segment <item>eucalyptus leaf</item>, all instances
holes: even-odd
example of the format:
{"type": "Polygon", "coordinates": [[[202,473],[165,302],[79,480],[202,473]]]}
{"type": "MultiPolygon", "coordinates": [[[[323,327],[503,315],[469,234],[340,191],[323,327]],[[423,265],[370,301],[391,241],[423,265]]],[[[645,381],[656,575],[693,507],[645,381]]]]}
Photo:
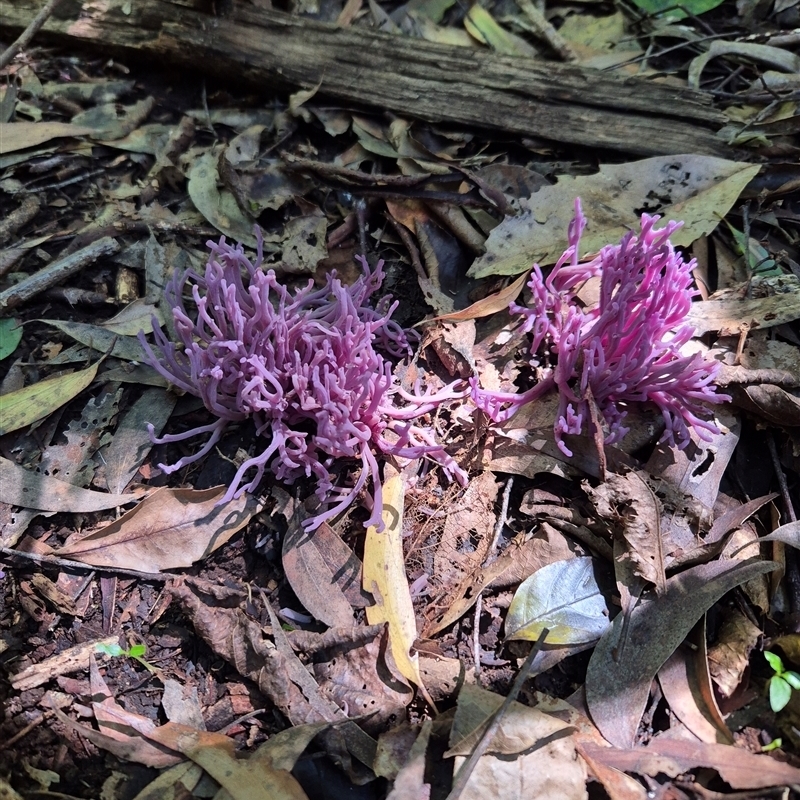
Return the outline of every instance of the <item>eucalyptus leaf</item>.
{"type": "Polygon", "coordinates": [[[144,350],[136,337],[120,335],[109,329],[94,325],[69,321],[42,319],[40,321],[57,328],[78,342],[101,353],[106,353],[126,361],[137,362],[146,362],[147,360],[144,350]]]}
{"type": "Polygon", "coordinates": [[[20,342],[22,337],[22,327],[18,319],[11,318],[0,319],[0,361],[12,354],[20,342]]]}
{"type": "Polygon", "coordinates": [[[4,395],[0,399],[0,436],[12,431],[18,430],[42,419],[71,400],[91,384],[96,375],[98,366],[96,363],[87,369],[50,378],[4,395]]]}
{"type": "Polygon", "coordinates": [[[587,223],[580,245],[580,255],[597,252],[604,246],[617,242],[626,232],[639,230],[641,211],[660,214],[666,219],[682,220],[685,224],[673,233],[671,240],[674,245],[684,247],[714,230],[734,204],[745,187],[760,170],[759,165],[694,154],[645,159],[623,164],[604,164],[596,174],[587,176],[560,175],[555,185],[542,187],[529,198],[520,199],[521,214],[504,219],[490,234],[485,244],[486,252],[475,261],[468,273],[469,277],[480,278],[492,275],[517,275],[529,269],[535,263],[546,265],[554,263],[566,249],[568,226],[574,214],[574,199],[580,196],[587,223]]]}
{"type": "Polygon", "coordinates": [[[570,645],[593,642],[599,639],[609,627],[609,614],[605,599],[595,577],[595,561],[590,558],[575,558],[550,564],[536,571],[520,585],[510,605],[506,621],[506,638],[536,641],[544,628],[548,628],[547,644],[570,645]]]}
{"type": "Polygon", "coordinates": [[[699,618],[727,592],[739,585],[778,567],[778,563],[752,559],[747,561],[724,560],[716,561],[691,568],[668,579],[665,593],[648,601],[641,601],[631,613],[625,631],[623,615],[618,615],[596,646],[588,666],[585,688],[587,705],[592,719],[604,737],[615,746],[622,748],[631,747],[649,696],[652,679],[688,634],[699,618]]]}

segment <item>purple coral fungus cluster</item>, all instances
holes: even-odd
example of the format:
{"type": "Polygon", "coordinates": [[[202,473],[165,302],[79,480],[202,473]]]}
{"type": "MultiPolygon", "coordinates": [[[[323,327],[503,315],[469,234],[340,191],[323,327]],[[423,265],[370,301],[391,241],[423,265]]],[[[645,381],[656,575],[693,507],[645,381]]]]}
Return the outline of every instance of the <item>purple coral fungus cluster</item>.
{"type": "Polygon", "coordinates": [[[695,292],[691,289],[694,260],[686,263],[669,240],[682,223],[672,222],[657,230],[658,216],[641,215],[641,233],[628,232],[618,244],[605,247],[590,261],[580,262],[579,244],[586,222],[577,199],[574,218],[568,229],[568,247],[545,280],[539,265],[534,265],[529,285],[532,297],[528,307],[511,304],[511,312],[524,316],[523,331],[532,334],[531,365],[537,368],[547,367],[538,383],[520,394],[486,391],[473,382],[473,400],[494,422],[505,422],[523,406],[554,388],[560,393],[555,435],[559,447],[567,456],[572,455],[562,438],[566,434],[579,434],[589,419],[589,403],[594,400],[607,426],[606,444],[619,441],[629,429],[623,425],[629,403],[653,403],[661,411],[666,427],[661,439],[683,448],[690,442],[690,428],[705,440],[718,431],[705,404],[722,402],[730,398],[716,393],[712,383],[720,365],[703,358],[702,354],[682,355],[679,349],[691,339],[695,329],[685,322],[695,292]],[[587,279],[600,276],[600,301],[592,308],[583,308],[575,294],[587,279]]]}
{"type": "Polygon", "coordinates": [[[303,476],[315,478],[322,511],[305,522],[310,530],[344,510],[372,479],[372,513],[366,524],[381,527],[382,502],[380,472],[374,451],[404,458],[429,457],[440,464],[448,476],[465,484],[467,475],[436,441],[430,430],[414,422],[446,401],[465,396],[451,385],[436,393],[406,392],[394,383],[391,363],[380,352],[400,357],[411,352],[408,336],[391,317],[396,306],[387,297],[372,307],[367,302],[383,282],[382,261],[372,270],[362,257],[363,275],[351,286],[346,286],[331,272],[323,288],[314,289],[313,282],[292,294],[277,281],[275,272],[261,270],[261,248],[255,263],[248,261],[241,247],[233,247],[222,238],[219,243],[207,242],[211,252],[203,277],[191,270],[176,275],[166,291],[180,345],[173,344],[155,325],[156,353],[139,334],[152,366],[175,387],[201,398],[206,408],[218,418],[213,423],[156,439],[150,426],[154,443],[179,442],[205,433],[210,436],[199,451],[163,468],[168,474],[209,454],[228,424],[252,418],[264,449],[240,465],[221,503],[256,489],[266,470],[288,485],[303,476]],[[360,461],[360,474],[350,487],[339,486],[331,468],[339,458],[360,461]],[[197,312],[191,316],[183,299],[188,289],[197,312]]]}

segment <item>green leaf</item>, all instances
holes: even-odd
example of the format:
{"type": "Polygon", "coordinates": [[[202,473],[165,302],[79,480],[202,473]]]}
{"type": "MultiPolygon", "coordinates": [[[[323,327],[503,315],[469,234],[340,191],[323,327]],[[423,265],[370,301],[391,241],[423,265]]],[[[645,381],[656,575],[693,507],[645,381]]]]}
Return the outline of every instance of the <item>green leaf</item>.
{"type": "Polygon", "coordinates": [[[779,675],[783,673],[784,669],[781,658],[776,654],[771,652],[765,651],[764,656],[775,673],[779,675]]]}
{"type": "Polygon", "coordinates": [[[781,677],[790,684],[791,687],[796,690],[800,690],[800,675],[793,671],[786,671],[781,673],[781,677]]]}
{"type": "Polygon", "coordinates": [[[13,353],[21,340],[22,336],[22,326],[19,320],[12,318],[0,319],[0,360],[4,359],[13,353]]]}
{"type": "Polygon", "coordinates": [[[776,675],[770,679],[769,690],[769,699],[772,710],[777,713],[785,707],[790,701],[792,690],[790,685],[782,678],[776,675]]]}
{"type": "Polygon", "coordinates": [[[140,658],[144,656],[146,652],[146,645],[142,644],[137,644],[130,647],[128,651],[128,655],[134,658],[140,658]]]}
{"type": "Polygon", "coordinates": [[[651,15],[656,16],[669,10],[666,18],[677,20],[683,19],[690,15],[699,15],[707,12],[719,6],[724,0],[633,0],[634,5],[643,11],[651,15]],[[678,4],[682,8],[675,8],[678,4]]]}
{"type": "Polygon", "coordinates": [[[122,656],[125,652],[121,646],[117,644],[110,645],[103,643],[96,643],[95,648],[96,652],[111,656],[122,656]]]}
{"type": "Polygon", "coordinates": [[[535,572],[520,585],[509,608],[505,627],[507,639],[537,640],[544,627],[549,629],[547,644],[570,645],[597,641],[609,626],[608,608],[594,574],[594,561],[590,558],[577,558],[552,563],[535,572]]]}

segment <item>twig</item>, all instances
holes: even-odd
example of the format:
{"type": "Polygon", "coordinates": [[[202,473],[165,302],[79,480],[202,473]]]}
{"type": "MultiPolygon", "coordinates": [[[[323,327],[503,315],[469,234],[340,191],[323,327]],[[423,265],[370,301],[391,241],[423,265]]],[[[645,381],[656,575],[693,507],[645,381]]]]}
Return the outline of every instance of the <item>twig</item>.
{"type": "Polygon", "coordinates": [[[119,251],[120,245],[110,237],[104,237],[69,255],[57,260],[38,272],[25,278],[19,283],[0,293],[0,311],[9,310],[29,300],[38,294],[54,286],[69,276],[78,272],[101,257],[112,255],[119,251]]]}
{"type": "Polygon", "coordinates": [[[548,44],[563,61],[570,62],[577,60],[577,55],[568,42],[558,32],[531,0],[516,0],[517,4],[526,16],[536,34],[548,44]]]}
{"type": "Polygon", "coordinates": [[[479,593],[476,600],[473,622],[473,642],[474,674],[476,678],[480,675],[481,669],[480,623],[480,619],[482,611],[483,599],[482,593],[479,593]]]}
{"type": "Polygon", "coordinates": [[[52,711],[45,711],[44,713],[36,718],[6,741],[1,743],[0,744],[0,751],[7,750],[15,743],[23,738],[34,729],[41,724],[52,715],[52,711]]]}
{"type": "Polygon", "coordinates": [[[482,566],[485,567],[496,559],[496,552],[500,537],[508,519],[508,510],[511,492],[514,482],[514,477],[510,476],[507,481],[504,490],[501,503],[501,509],[496,522],[493,534],[493,539],[486,557],[483,562],[482,566]]]}
{"type": "Polygon", "coordinates": [[[498,730],[502,719],[518,696],[524,684],[536,656],[541,649],[549,632],[546,627],[540,634],[531,651],[519,672],[509,693],[502,704],[492,716],[480,739],[468,759],[464,762],[456,775],[450,792],[445,800],[458,800],[479,760],[484,755],[498,730]]]}
{"type": "Polygon", "coordinates": [[[0,69],[5,68],[21,50],[25,48],[44,24],[61,0],[49,0],[34,18],[23,32],[0,56],[0,69]]]}
{"type": "MultiPolygon", "coordinates": [[[[788,597],[789,607],[794,615],[800,612],[800,568],[796,552],[790,547],[785,549],[784,556],[786,586],[788,597]]],[[[797,519],[791,499],[785,475],[782,468],[779,455],[772,432],[767,435],[768,447],[776,476],[784,503],[786,512],[791,522],[796,522],[797,519]]]]}
{"type": "Polygon", "coordinates": [[[20,229],[33,219],[40,210],[41,202],[38,196],[32,195],[23,198],[19,206],[8,214],[0,223],[0,244],[4,244],[20,229]]]}
{"type": "Polygon", "coordinates": [[[770,431],[767,440],[771,458],[778,482],[780,491],[785,507],[788,516],[791,522],[797,522],[796,514],[794,509],[785,475],[781,465],[779,456],[773,435],[770,431]]]}
{"type": "Polygon", "coordinates": [[[408,229],[403,225],[395,220],[391,215],[386,218],[393,227],[408,251],[414,268],[418,276],[424,280],[428,280],[427,274],[421,260],[419,252],[408,229]]]}

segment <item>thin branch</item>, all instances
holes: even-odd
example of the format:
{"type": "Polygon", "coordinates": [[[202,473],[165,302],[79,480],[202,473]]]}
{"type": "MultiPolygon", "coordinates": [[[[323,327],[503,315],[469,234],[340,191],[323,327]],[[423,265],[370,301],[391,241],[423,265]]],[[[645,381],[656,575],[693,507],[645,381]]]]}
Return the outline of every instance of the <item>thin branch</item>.
{"type": "Polygon", "coordinates": [[[5,68],[14,58],[20,51],[26,48],[36,34],[62,0],[48,0],[42,8],[19,37],[0,55],[0,69],[5,68]]]}
{"type": "Polygon", "coordinates": [[[536,656],[544,644],[550,629],[543,629],[520,670],[508,695],[491,718],[479,741],[468,758],[462,765],[454,779],[451,790],[445,800],[457,800],[463,791],[480,758],[486,753],[500,726],[502,720],[509,709],[518,696],[527,678],[536,656]]]}

